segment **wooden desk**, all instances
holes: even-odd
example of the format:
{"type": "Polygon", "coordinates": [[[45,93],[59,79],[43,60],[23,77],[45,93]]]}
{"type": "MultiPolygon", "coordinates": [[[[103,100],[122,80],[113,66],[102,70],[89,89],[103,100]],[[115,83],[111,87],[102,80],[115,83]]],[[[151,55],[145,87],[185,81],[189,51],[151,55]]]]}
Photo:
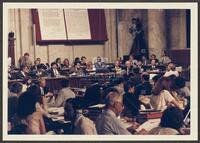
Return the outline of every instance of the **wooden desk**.
{"type": "MultiPolygon", "coordinates": [[[[95,76],[94,77],[88,76],[73,76],[75,77],[71,76],[73,77],[45,77],[46,81],[47,88],[48,86],[51,91],[58,90],[62,89],[60,84],[61,80],[65,79],[69,79],[69,83],[70,87],[75,88],[83,88],[88,87],[92,84],[92,80],[95,79],[97,79],[101,85],[102,84],[105,83],[105,82],[110,80],[108,76],[97,76],[99,77],[95,76]]],[[[22,80],[9,80],[8,82],[8,86],[9,86],[13,83],[18,82],[22,82],[22,80]]],[[[33,81],[37,81],[37,79],[33,79],[33,81]]]]}

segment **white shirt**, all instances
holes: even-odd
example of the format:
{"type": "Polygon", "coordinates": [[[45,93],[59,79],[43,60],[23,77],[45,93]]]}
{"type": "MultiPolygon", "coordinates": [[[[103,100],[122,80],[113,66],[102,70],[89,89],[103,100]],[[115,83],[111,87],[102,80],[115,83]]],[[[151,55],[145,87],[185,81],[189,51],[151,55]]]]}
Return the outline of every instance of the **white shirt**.
{"type": "Polygon", "coordinates": [[[167,71],[164,75],[164,77],[169,77],[171,75],[175,75],[177,78],[179,75],[178,71],[174,71],[170,70],[171,71],[167,71]]]}
{"type": "Polygon", "coordinates": [[[96,121],[96,127],[98,134],[105,134],[122,135],[129,135],[131,134],[124,126],[119,119],[118,119],[113,111],[108,109],[99,116],[96,121]]]}
{"type": "Polygon", "coordinates": [[[150,103],[153,108],[159,110],[164,111],[167,107],[168,104],[173,100],[174,100],[174,97],[168,92],[170,91],[164,90],[158,95],[153,95],[150,99],[150,103]]]}
{"type": "Polygon", "coordinates": [[[155,128],[154,128],[150,131],[149,132],[150,135],[177,135],[180,133],[178,131],[172,128],[165,128],[161,127],[157,127],[155,128]]]}
{"type": "Polygon", "coordinates": [[[21,72],[24,77],[26,76],[24,72],[22,70],[21,72]]]}
{"type": "Polygon", "coordinates": [[[76,119],[75,124],[74,134],[82,134],[93,135],[97,134],[96,128],[94,122],[88,118],[82,115],[81,115],[76,119]]]}
{"type": "Polygon", "coordinates": [[[57,69],[53,69],[54,75],[57,76],[55,75],[60,75],[60,74],[57,69]]]}
{"type": "Polygon", "coordinates": [[[68,87],[66,88],[62,88],[58,93],[58,95],[56,99],[55,98],[55,102],[53,102],[50,104],[48,105],[51,106],[56,107],[60,107],[64,106],[65,101],[71,98],[75,98],[76,96],[74,92],[68,87]]]}
{"type": "Polygon", "coordinates": [[[44,91],[43,87],[40,87],[41,93],[41,95],[44,95],[44,91]]]}
{"type": "Polygon", "coordinates": [[[22,91],[22,93],[26,91],[27,91],[28,86],[25,84],[23,84],[22,89],[21,93],[22,91]]]}

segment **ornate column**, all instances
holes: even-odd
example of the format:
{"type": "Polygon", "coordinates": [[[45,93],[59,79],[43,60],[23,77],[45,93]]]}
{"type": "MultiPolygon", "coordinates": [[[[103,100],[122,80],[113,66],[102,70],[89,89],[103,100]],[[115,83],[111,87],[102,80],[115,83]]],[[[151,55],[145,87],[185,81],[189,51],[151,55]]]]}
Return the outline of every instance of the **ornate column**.
{"type": "Polygon", "coordinates": [[[115,58],[116,59],[117,56],[116,43],[117,45],[116,40],[116,10],[114,9],[106,9],[105,12],[106,23],[108,38],[108,42],[107,40],[104,47],[103,56],[107,58],[108,58],[108,62],[114,62],[115,58]]]}
{"type": "Polygon", "coordinates": [[[158,59],[162,56],[163,53],[166,48],[166,28],[165,10],[153,9],[149,9],[148,12],[148,41],[149,55],[154,54],[156,55],[158,59]]]}

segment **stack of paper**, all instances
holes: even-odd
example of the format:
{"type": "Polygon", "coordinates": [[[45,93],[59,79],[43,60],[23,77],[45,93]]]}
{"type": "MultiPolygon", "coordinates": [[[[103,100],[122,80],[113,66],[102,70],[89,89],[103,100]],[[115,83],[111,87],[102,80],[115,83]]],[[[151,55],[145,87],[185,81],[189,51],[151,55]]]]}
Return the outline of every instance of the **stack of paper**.
{"type": "Polygon", "coordinates": [[[138,132],[142,130],[142,129],[146,129],[144,130],[149,131],[154,128],[159,126],[160,122],[160,119],[153,119],[146,121],[146,122],[139,126],[136,130],[138,132]]]}

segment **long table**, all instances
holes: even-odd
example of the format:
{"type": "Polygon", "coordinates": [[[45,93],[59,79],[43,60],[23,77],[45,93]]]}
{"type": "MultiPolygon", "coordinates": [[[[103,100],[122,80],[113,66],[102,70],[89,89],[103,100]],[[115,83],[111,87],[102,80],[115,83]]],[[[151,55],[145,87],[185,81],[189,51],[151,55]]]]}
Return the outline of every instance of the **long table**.
{"type": "MultiPolygon", "coordinates": [[[[78,76],[69,76],[51,77],[44,77],[46,80],[47,87],[52,91],[61,89],[61,85],[60,84],[61,80],[65,79],[69,79],[69,83],[70,87],[75,88],[85,88],[89,87],[92,83],[92,80],[96,80],[101,84],[105,84],[103,83],[108,82],[117,76],[115,73],[111,72],[107,73],[95,73],[94,75],[78,76]]],[[[152,70],[150,71],[145,71],[148,72],[150,74],[162,74],[165,72],[152,70]]],[[[22,80],[9,80],[8,82],[8,86],[15,82],[22,82],[22,80]]],[[[33,81],[37,81],[37,79],[33,79],[33,81]]]]}
{"type": "MultiPolygon", "coordinates": [[[[43,77],[47,80],[46,81],[47,88],[48,86],[51,91],[52,91],[61,89],[61,85],[60,84],[61,80],[66,79],[70,80],[69,81],[69,83],[70,87],[75,88],[85,88],[89,87],[92,83],[92,80],[96,79],[101,84],[102,84],[110,80],[111,79],[107,76],[92,77],[90,76],[78,76],[70,77],[66,77],[62,76],[64,77],[43,77]]],[[[22,80],[9,80],[8,82],[8,86],[9,86],[13,83],[18,82],[22,82],[22,80]]],[[[33,81],[37,81],[37,79],[33,79],[33,81]]]]}
{"type": "MultiPolygon", "coordinates": [[[[49,78],[45,78],[46,80],[46,84],[48,88],[49,86],[49,89],[53,91],[53,90],[57,90],[61,89],[61,87],[60,82],[64,79],[69,79],[69,81],[70,87],[74,87],[79,88],[88,87],[90,85],[90,81],[88,80],[82,80],[85,78],[81,77],[69,77],[71,78],[63,77],[47,77],[49,78]]],[[[13,83],[18,82],[22,82],[22,80],[9,80],[8,82],[8,86],[9,86],[13,83]]],[[[33,79],[33,81],[37,81],[37,79],[33,79]]]]}

